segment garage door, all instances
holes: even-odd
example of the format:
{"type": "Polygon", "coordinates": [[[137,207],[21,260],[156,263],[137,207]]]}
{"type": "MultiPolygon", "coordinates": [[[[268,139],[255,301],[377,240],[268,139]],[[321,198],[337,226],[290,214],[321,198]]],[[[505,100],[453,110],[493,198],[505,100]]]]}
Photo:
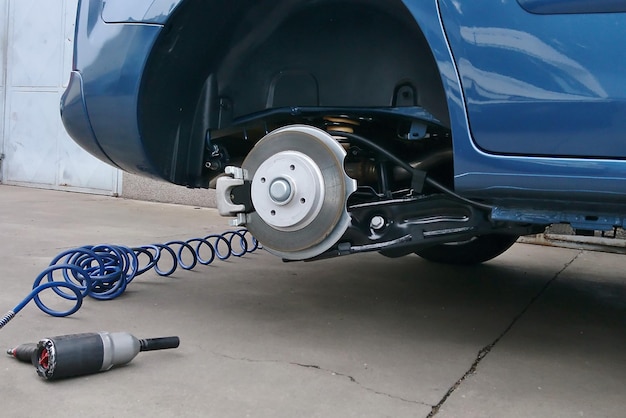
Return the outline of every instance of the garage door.
{"type": "Polygon", "coordinates": [[[0,149],[3,155],[1,177],[2,183],[57,189],[112,194],[120,193],[121,173],[91,156],[78,147],[64,131],[59,114],[59,100],[67,84],[70,71],[75,13],[78,0],[10,0],[0,2],[0,110],[0,149]]]}

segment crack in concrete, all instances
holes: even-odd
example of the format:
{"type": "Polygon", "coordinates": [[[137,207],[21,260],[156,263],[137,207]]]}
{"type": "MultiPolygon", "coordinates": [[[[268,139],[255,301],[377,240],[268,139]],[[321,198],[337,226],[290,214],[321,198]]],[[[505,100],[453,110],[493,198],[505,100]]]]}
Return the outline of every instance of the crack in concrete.
{"type": "Polygon", "coordinates": [[[424,406],[433,407],[432,405],[418,401],[407,399],[402,397],[379,391],[364,385],[350,375],[335,371],[326,369],[318,365],[276,360],[267,360],[253,359],[242,357],[235,357],[213,351],[211,351],[214,355],[235,361],[243,361],[253,363],[264,363],[283,364],[316,370],[347,379],[361,388],[374,394],[409,403],[424,406]]]}
{"type": "Polygon", "coordinates": [[[305,368],[310,368],[325,372],[330,373],[334,376],[338,376],[347,378],[348,379],[353,383],[359,384],[360,385],[358,381],[353,377],[352,376],[341,373],[335,371],[324,369],[317,365],[305,364],[290,362],[287,364],[289,364],[305,368]]]}
{"type": "Polygon", "coordinates": [[[479,351],[476,358],[470,367],[463,376],[453,384],[439,402],[434,406],[429,414],[426,418],[432,418],[436,416],[440,409],[448,399],[461,385],[467,378],[476,373],[480,363],[492,350],[509,332],[515,325],[526,313],[567,268],[579,258],[584,251],[581,250],[554,275],[531,299],[526,305],[512,320],[500,335],[492,342],[479,351]]]}

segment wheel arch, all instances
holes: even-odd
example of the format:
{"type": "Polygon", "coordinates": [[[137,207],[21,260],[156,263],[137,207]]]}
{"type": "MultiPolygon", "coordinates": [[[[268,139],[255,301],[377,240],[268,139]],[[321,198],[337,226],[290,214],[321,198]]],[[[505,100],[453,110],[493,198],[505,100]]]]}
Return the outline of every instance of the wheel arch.
{"type": "Polygon", "coordinates": [[[436,60],[423,32],[412,13],[401,0],[376,1],[372,0],[311,0],[295,2],[287,0],[197,1],[189,0],[181,4],[166,24],[149,57],[140,90],[139,123],[147,152],[167,179],[175,183],[196,186],[202,177],[206,132],[228,128],[237,118],[272,108],[295,106],[391,107],[422,106],[448,127],[450,123],[446,93],[436,60]]]}

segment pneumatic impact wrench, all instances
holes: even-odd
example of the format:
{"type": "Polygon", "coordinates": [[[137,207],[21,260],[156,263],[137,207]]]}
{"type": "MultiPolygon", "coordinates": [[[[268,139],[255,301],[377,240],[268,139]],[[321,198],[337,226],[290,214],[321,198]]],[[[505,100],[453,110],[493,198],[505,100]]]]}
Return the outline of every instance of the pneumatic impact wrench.
{"type": "Polygon", "coordinates": [[[169,337],[146,339],[138,339],[129,333],[121,332],[100,332],[66,335],[42,339],[36,344],[23,344],[7,351],[8,354],[22,361],[32,363],[35,367],[39,376],[47,380],[52,380],[95,373],[108,370],[115,366],[119,366],[128,363],[140,352],[173,348],[177,348],[180,342],[178,337],[169,337]]]}

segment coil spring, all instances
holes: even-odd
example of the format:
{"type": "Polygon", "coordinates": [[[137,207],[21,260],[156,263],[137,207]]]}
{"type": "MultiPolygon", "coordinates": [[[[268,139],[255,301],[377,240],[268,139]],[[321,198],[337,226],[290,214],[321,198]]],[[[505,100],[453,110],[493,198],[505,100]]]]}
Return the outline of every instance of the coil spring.
{"type": "Polygon", "coordinates": [[[4,327],[18,312],[32,300],[43,312],[56,317],[64,317],[75,313],[82,305],[83,299],[87,296],[99,300],[111,300],[123,294],[129,284],[138,276],[152,270],[161,276],[171,276],[179,267],[185,270],[191,270],[199,264],[208,265],[217,259],[226,260],[232,256],[241,257],[260,248],[259,242],[244,229],[218,234],[211,234],[201,238],[193,238],[186,241],[170,241],[163,244],[153,244],[136,247],[109,245],[85,246],[68,250],[57,255],[43,271],[35,279],[32,290],[19,304],[0,319],[0,329],[4,327]],[[50,308],[40,299],[40,292],[51,288],[59,297],[75,302],[70,309],[63,311],[50,308]],[[159,265],[165,253],[169,268],[162,269],[159,265]],[[62,276],[62,280],[57,280],[58,276],[62,276]]]}
{"type": "Polygon", "coordinates": [[[360,125],[359,121],[350,118],[346,116],[324,116],[324,126],[327,131],[331,134],[354,133],[355,127],[358,127],[360,125]]]}

